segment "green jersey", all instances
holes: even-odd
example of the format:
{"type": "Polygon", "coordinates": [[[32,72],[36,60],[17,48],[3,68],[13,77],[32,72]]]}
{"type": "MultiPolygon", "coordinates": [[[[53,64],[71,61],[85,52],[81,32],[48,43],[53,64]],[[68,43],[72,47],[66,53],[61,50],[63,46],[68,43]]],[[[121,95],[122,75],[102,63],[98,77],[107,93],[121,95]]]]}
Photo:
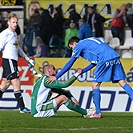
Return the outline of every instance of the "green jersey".
{"type": "Polygon", "coordinates": [[[51,83],[47,83],[46,80],[49,77],[47,76],[42,76],[36,83],[33,88],[32,96],[31,101],[31,114],[33,114],[33,115],[37,113],[38,111],[38,107],[47,101],[51,92],[54,92],[65,95],[69,98],[72,96],[70,93],[65,90],[64,90],[60,88],[65,88],[71,85],[77,78],[77,76],[72,76],[69,80],[62,82],[57,80],[51,83]]]}

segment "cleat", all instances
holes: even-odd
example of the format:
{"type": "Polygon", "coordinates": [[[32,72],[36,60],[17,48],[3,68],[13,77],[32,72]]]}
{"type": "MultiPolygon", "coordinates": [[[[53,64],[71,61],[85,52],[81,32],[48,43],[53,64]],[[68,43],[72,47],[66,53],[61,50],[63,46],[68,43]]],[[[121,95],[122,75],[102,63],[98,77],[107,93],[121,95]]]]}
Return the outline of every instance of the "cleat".
{"type": "Polygon", "coordinates": [[[90,116],[91,116],[96,112],[95,108],[91,108],[87,109],[87,115],[83,115],[84,118],[90,118],[90,116]]]}
{"type": "Polygon", "coordinates": [[[27,108],[22,109],[24,110],[20,110],[20,113],[27,113],[28,114],[32,112],[27,108]]]}
{"type": "Polygon", "coordinates": [[[102,118],[101,114],[96,114],[96,112],[94,113],[88,117],[86,118],[102,118]]]}

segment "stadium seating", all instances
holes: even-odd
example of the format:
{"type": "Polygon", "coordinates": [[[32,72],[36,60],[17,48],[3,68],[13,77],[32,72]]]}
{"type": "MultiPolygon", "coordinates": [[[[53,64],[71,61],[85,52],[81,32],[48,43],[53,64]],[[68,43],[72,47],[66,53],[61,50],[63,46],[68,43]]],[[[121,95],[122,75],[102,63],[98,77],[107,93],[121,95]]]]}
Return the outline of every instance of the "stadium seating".
{"type": "Polygon", "coordinates": [[[132,54],[130,52],[126,52],[122,54],[122,58],[132,58],[132,54]]]}
{"type": "Polygon", "coordinates": [[[114,37],[110,40],[109,45],[110,46],[114,49],[119,48],[120,44],[120,42],[119,38],[115,37],[114,37]]]}
{"type": "MultiPolygon", "coordinates": [[[[129,52],[129,49],[133,54],[133,38],[127,38],[124,43],[124,45],[120,46],[119,47],[119,52],[121,57],[123,58],[122,55],[123,57],[123,53],[125,50],[129,52]]],[[[128,55],[130,58],[129,54],[128,55]]],[[[132,55],[132,54],[131,53],[131,55],[132,55]]],[[[127,57],[127,56],[126,55],[126,57],[127,57]]]]}
{"type": "Polygon", "coordinates": [[[120,50],[125,49],[133,49],[133,38],[127,38],[124,43],[124,45],[119,47],[119,49],[122,49],[120,50]]]}
{"type": "Polygon", "coordinates": [[[102,37],[100,37],[98,38],[104,41],[104,38],[102,37]]]}

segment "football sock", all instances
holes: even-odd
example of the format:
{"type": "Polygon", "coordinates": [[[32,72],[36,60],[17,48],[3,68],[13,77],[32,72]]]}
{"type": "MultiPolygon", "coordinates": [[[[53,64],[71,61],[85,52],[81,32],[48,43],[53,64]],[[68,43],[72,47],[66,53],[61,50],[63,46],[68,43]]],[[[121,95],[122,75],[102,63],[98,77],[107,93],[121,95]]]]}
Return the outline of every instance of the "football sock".
{"type": "Polygon", "coordinates": [[[4,90],[0,89],[0,98],[1,98],[4,92],[4,90]]]}
{"type": "Polygon", "coordinates": [[[127,84],[126,84],[121,88],[123,88],[132,100],[133,100],[133,89],[127,84]]]}
{"type": "Polygon", "coordinates": [[[101,89],[97,88],[93,90],[93,102],[95,105],[96,109],[96,113],[99,114],[101,113],[100,106],[101,97],[100,94],[100,90],[101,89]]]}
{"type": "Polygon", "coordinates": [[[64,105],[69,109],[77,112],[83,115],[87,115],[87,110],[82,108],[73,102],[72,100],[68,99],[64,105]]]}
{"type": "Polygon", "coordinates": [[[22,91],[15,91],[14,94],[18,103],[18,105],[20,108],[20,110],[23,110],[25,107],[23,100],[23,98],[21,92],[22,91]]]}

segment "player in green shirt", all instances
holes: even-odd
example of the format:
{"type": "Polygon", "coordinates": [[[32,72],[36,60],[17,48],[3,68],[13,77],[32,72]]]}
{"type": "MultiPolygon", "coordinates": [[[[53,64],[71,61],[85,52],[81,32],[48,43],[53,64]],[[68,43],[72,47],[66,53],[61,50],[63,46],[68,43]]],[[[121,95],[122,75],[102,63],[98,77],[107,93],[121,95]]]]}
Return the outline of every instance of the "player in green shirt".
{"type": "Polygon", "coordinates": [[[92,112],[93,114],[95,110],[93,109],[84,109],[80,107],[77,101],[72,95],[72,94],[64,89],[60,89],[63,88],[65,88],[71,85],[77,78],[77,77],[82,71],[81,69],[77,69],[75,74],[68,80],[64,82],[59,81],[57,80],[51,83],[48,83],[46,79],[50,76],[54,76],[56,74],[56,70],[54,66],[50,64],[43,67],[44,76],[41,77],[36,83],[33,88],[31,103],[31,114],[35,116],[33,117],[48,117],[55,116],[60,106],[64,104],[68,109],[75,111],[81,114],[85,117],[87,118],[92,112]],[[58,95],[53,98],[51,98],[51,96],[53,92],[57,93],[58,95]]]}

